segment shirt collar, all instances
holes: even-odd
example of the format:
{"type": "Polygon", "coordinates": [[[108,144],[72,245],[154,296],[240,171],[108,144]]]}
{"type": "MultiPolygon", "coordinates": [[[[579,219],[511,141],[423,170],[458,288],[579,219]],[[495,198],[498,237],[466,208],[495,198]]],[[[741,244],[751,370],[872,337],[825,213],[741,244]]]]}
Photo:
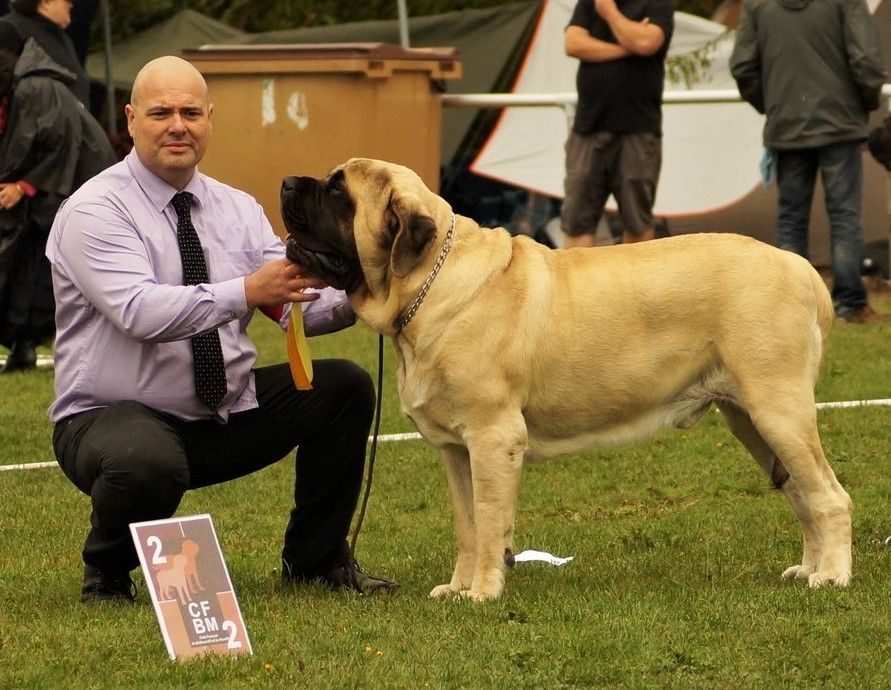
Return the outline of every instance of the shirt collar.
{"type": "MultiPolygon", "coordinates": [[[[149,198],[152,204],[158,212],[162,212],[170,203],[174,195],[179,191],[167,183],[148,169],[139,158],[134,147],[126,158],[127,164],[134,179],[141,189],[149,198]]],[[[201,206],[206,196],[206,187],[203,175],[196,170],[192,178],[183,190],[191,193],[196,200],[196,205],[201,206]]]]}

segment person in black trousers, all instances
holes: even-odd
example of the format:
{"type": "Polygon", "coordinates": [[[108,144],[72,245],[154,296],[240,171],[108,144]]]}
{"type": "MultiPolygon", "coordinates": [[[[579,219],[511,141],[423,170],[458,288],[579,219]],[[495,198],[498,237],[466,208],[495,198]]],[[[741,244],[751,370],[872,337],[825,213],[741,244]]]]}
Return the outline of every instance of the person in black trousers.
{"type": "Polygon", "coordinates": [[[126,114],[135,148],[124,160],[93,178],[69,199],[57,215],[47,245],[56,299],[55,400],[48,414],[55,423],[53,442],[57,460],[68,479],[91,498],[92,513],[84,550],[83,601],[129,601],[135,597],[130,572],[139,564],[128,524],[172,517],[186,491],[238,478],[276,462],[297,447],[294,504],[285,532],[280,574],[285,583],[320,582],[332,588],[369,594],[396,590],[396,583],[361,572],[345,541],[358,499],[375,400],[370,376],[356,364],[342,360],[316,360],[311,390],[296,390],[288,363],[255,369],[257,351],[246,330],[255,309],[285,325],[291,308],[302,309],[308,335],[321,334],[352,325],[356,319],[345,294],[301,274],[300,267],[290,262],[258,203],[251,197],[196,170],[208,144],[213,110],[202,75],[189,63],[170,55],[148,63],[137,75],[126,114]]]}

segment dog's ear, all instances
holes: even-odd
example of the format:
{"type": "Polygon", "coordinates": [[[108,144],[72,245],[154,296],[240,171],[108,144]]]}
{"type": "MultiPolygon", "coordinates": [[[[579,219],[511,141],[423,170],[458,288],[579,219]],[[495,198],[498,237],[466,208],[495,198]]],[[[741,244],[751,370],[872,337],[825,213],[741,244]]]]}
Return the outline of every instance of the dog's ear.
{"type": "Polygon", "coordinates": [[[391,254],[391,264],[394,275],[399,278],[403,278],[408,275],[410,271],[416,267],[424,250],[433,240],[436,236],[437,232],[435,223],[432,217],[408,208],[417,208],[412,204],[393,202],[389,207],[387,213],[391,233],[395,234],[391,254]]]}

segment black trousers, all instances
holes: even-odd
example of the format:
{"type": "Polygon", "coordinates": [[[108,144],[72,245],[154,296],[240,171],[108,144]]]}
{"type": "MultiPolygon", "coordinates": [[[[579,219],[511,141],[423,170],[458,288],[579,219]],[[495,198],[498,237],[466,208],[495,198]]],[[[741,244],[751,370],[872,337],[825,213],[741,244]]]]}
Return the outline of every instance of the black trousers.
{"type": "Polygon", "coordinates": [[[56,423],[53,440],[56,457],[65,475],[92,500],[91,526],[83,550],[83,562],[109,571],[130,571],[139,565],[128,526],[131,522],[171,518],[186,491],[241,477],[280,460],[297,446],[294,504],[284,536],[283,557],[293,564],[295,571],[314,575],[327,569],[344,558],[346,540],[362,482],[366,445],[375,403],[374,388],[369,375],[356,364],[343,360],[314,360],[313,390],[296,391],[287,364],[255,369],[258,408],[231,415],[226,425],[212,420],[183,421],[130,400],[68,417],[56,423]]]}

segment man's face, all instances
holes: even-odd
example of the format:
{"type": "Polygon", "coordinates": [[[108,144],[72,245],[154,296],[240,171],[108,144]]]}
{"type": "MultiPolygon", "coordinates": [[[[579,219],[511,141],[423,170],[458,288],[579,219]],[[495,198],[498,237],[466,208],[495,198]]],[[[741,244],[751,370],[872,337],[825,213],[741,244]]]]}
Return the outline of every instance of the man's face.
{"type": "Polygon", "coordinates": [[[157,73],[144,80],[130,105],[125,106],[129,130],[138,156],[147,168],[176,188],[182,189],[191,178],[197,165],[203,157],[210,137],[213,106],[207,103],[206,90],[200,80],[173,73],[157,73]]]}
{"type": "Polygon", "coordinates": [[[66,29],[71,24],[71,12],[73,0],[41,0],[38,6],[38,12],[47,18],[62,29],[66,29]]]}

